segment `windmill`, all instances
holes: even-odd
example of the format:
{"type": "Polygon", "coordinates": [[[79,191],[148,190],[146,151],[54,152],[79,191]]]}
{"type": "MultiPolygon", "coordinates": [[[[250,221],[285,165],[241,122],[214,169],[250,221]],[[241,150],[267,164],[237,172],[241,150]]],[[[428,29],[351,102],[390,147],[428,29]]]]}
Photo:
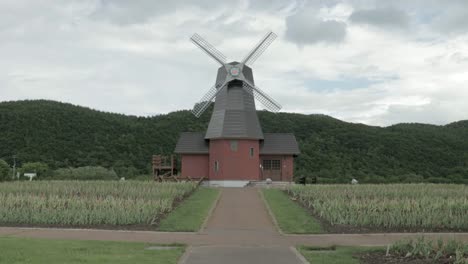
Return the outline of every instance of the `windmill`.
{"type": "Polygon", "coordinates": [[[218,69],[215,83],[194,107],[192,113],[199,118],[214,100],[214,108],[206,132],[181,132],[174,152],[181,157],[181,178],[205,180],[210,184],[218,186],[243,186],[251,181],[256,181],[269,179],[275,181],[291,181],[293,177],[293,159],[300,153],[295,136],[291,133],[263,133],[257,114],[255,103],[256,98],[268,111],[277,112],[282,106],[255,85],[251,66],[274,40],[276,36],[273,32],[269,32],[260,41],[245,57],[241,62],[227,62],[226,57],[198,34],[194,34],[191,38],[192,42],[206,53],[220,65],[218,69]]]}
{"type": "Polygon", "coordinates": [[[191,41],[217,62],[221,65],[217,73],[216,82],[193,108],[192,113],[197,117],[201,116],[211,103],[215,102],[214,110],[210,122],[205,138],[235,137],[250,138],[263,138],[263,134],[257,117],[254,98],[258,100],[266,109],[275,112],[281,110],[281,105],[269,96],[257,86],[255,85],[251,66],[275,39],[277,34],[269,31],[260,41],[244,58],[241,62],[234,61],[228,63],[225,56],[212,45],[196,33],[191,37],[191,41]]]}

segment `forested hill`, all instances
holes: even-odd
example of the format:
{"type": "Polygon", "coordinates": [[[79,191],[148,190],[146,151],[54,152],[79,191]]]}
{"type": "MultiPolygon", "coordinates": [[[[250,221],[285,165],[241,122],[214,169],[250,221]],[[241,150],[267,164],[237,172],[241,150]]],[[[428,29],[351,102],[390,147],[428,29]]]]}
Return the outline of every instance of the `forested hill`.
{"type": "MultiPolygon", "coordinates": [[[[296,175],[318,176],[321,182],[334,181],[348,181],[352,176],[363,182],[399,181],[468,182],[468,121],[461,121],[442,126],[419,124],[400,124],[384,128],[344,122],[325,115],[308,115],[285,113],[275,114],[259,110],[259,116],[264,132],[293,132],[297,136],[302,153],[296,161],[296,175]]],[[[152,117],[139,117],[101,112],[87,108],[51,101],[38,100],[29,101],[4,102],[0,103],[0,159],[4,159],[11,164],[11,156],[15,153],[20,163],[38,161],[45,162],[52,168],[94,165],[116,168],[133,167],[141,173],[146,173],[150,171],[151,154],[172,152],[180,131],[202,131],[206,128],[210,115],[210,110],[197,120],[189,111],[179,111],[152,117]]]]}

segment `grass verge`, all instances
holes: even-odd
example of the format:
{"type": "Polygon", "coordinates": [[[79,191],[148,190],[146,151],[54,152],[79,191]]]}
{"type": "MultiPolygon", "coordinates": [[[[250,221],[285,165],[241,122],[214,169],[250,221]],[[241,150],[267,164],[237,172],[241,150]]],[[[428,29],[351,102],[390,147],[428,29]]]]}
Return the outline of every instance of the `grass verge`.
{"type": "Polygon", "coordinates": [[[200,229],[219,193],[218,189],[199,187],[192,195],[185,200],[166,217],[162,219],[158,228],[159,231],[182,232],[194,232],[200,229]]]}
{"type": "Polygon", "coordinates": [[[334,264],[360,264],[360,260],[352,256],[358,254],[362,252],[366,252],[380,250],[384,250],[379,248],[353,247],[337,247],[333,246],[329,247],[317,247],[302,246],[298,247],[299,251],[309,263],[334,264]]]}
{"type": "Polygon", "coordinates": [[[19,263],[38,264],[46,263],[51,264],[59,264],[66,263],[71,264],[78,263],[82,264],[107,263],[117,264],[132,263],[136,263],[143,264],[147,263],[170,264],[176,264],[178,260],[182,255],[185,249],[184,246],[178,246],[174,248],[161,250],[148,250],[144,248],[155,245],[145,243],[125,242],[93,241],[61,240],[40,239],[5,237],[0,237],[0,263],[19,264],[19,263]]]}
{"type": "Polygon", "coordinates": [[[307,211],[288,197],[282,190],[276,189],[264,189],[263,192],[265,198],[279,226],[284,233],[297,234],[313,234],[324,233],[324,230],[318,221],[311,216],[307,211]]]}

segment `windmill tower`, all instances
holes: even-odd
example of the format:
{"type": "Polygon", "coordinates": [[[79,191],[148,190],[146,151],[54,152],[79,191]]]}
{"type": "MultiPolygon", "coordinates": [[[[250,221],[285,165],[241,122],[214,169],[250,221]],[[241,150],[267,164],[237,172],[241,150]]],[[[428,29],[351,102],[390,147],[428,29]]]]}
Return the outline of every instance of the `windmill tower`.
{"type": "Polygon", "coordinates": [[[281,105],[255,85],[251,66],[274,40],[276,36],[273,32],[269,32],[245,57],[241,62],[227,62],[227,57],[196,33],[191,37],[191,41],[219,64],[215,83],[194,107],[192,113],[199,118],[214,100],[214,109],[206,133],[182,133],[177,145],[175,152],[182,155],[182,174],[191,177],[198,176],[207,178],[211,181],[249,181],[262,180],[268,178],[280,181],[290,181],[292,177],[292,157],[300,153],[294,135],[290,134],[264,134],[258,118],[255,103],[255,98],[269,111],[276,112],[281,109],[281,105]]]}

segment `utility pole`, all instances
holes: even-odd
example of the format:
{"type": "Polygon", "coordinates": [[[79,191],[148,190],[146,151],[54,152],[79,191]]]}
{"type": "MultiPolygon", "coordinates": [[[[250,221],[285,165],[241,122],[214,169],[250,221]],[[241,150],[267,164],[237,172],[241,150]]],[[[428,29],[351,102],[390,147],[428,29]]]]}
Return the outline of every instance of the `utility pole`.
{"type": "Polygon", "coordinates": [[[14,179],[16,175],[16,155],[13,155],[13,175],[12,179],[14,179]]]}

